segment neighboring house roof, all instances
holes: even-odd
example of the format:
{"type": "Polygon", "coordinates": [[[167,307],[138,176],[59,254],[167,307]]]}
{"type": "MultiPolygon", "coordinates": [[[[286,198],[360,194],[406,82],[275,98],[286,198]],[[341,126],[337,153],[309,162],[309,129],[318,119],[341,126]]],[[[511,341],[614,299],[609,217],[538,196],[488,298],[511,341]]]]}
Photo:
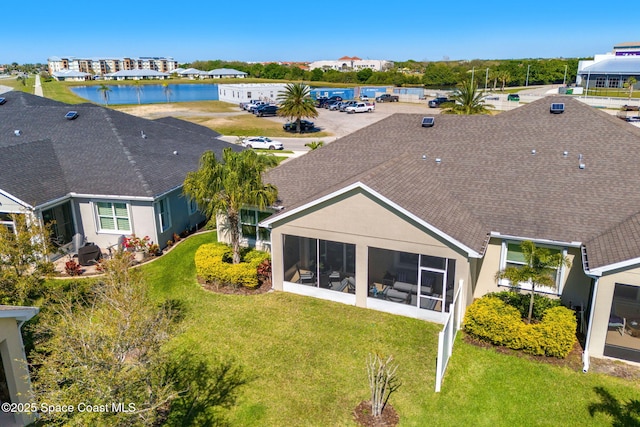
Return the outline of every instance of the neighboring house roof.
{"type": "Polygon", "coordinates": [[[222,69],[215,69],[208,72],[208,74],[213,76],[218,75],[224,76],[229,75],[247,75],[247,73],[232,69],[220,68],[222,69]]]}
{"type": "Polygon", "coordinates": [[[626,241],[634,236],[612,231],[640,213],[640,175],[636,172],[640,159],[640,130],[632,125],[569,97],[548,97],[495,116],[436,115],[434,128],[421,128],[421,115],[396,114],[299,158],[292,159],[267,173],[265,179],[277,187],[281,204],[285,207],[271,222],[291,211],[356,183],[370,188],[382,197],[479,253],[483,253],[489,233],[577,244],[606,239],[607,247],[587,246],[590,267],[595,267],[640,257],[640,245],[626,241]],[[550,114],[549,107],[554,102],[566,103],[564,114],[550,114]],[[585,169],[578,167],[580,153],[585,169]],[[619,239],[606,238],[610,233],[619,239]]]}
{"type": "Polygon", "coordinates": [[[238,151],[241,147],[216,139],[217,133],[201,126],[171,118],[148,120],[92,104],[70,105],[13,90],[4,95],[8,102],[0,106],[0,188],[33,207],[72,194],[154,198],[182,185],[187,172],[198,169],[200,156],[209,149],[219,155],[226,146],[238,151]],[[64,118],[69,110],[78,111],[78,117],[72,121],[64,118]],[[14,130],[20,130],[20,136],[15,135],[14,130]]]}
{"type": "Polygon", "coordinates": [[[183,75],[207,75],[207,72],[203,71],[193,68],[188,68],[178,73],[178,74],[183,75]]]}
{"type": "Polygon", "coordinates": [[[169,74],[156,71],[157,70],[137,69],[130,70],[123,70],[112,73],[109,73],[104,76],[108,77],[164,77],[168,77],[169,74]]]}
{"type": "Polygon", "coordinates": [[[83,72],[68,70],[64,70],[56,71],[52,73],[52,76],[57,78],[60,77],[86,77],[91,75],[91,74],[83,72]]]}

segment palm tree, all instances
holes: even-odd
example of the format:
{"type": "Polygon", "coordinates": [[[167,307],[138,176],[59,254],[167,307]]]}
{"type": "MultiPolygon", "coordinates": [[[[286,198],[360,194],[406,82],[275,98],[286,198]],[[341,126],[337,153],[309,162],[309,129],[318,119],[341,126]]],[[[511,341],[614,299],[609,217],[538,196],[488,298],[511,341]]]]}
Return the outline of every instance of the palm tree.
{"type": "Polygon", "coordinates": [[[637,82],[637,79],[634,77],[632,76],[627,79],[628,80],[624,83],[624,87],[629,89],[629,101],[631,101],[632,93],[633,95],[634,86],[637,82]]]}
{"type": "Polygon", "coordinates": [[[477,90],[477,84],[468,80],[464,80],[458,87],[454,93],[449,99],[455,102],[451,107],[444,109],[441,113],[448,114],[468,115],[481,114],[487,114],[492,107],[494,106],[484,103],[485,94],[477,90]]]}
{"type": "Polygon", "coordinates": [[[141,104],[141,99],[142,87],[139,80],[135,80],[133,83],[136,92],[138,103],[139,104],[141,104]]]}
{"type": "Polygon", "coordinates": [[[105,102],[105,105],[108,105],[109,99],[109,93],[111,90],[107,85],[103,84],[101,84],[98,88],[97,90],[100,92],[102,98],[105,102]]]}
{"type": "Polygon", "coordinates": [[[277,189],[272,185],[262,183],[262,172],[278,164],[274,156],[258,155],[252,150],[246,150],[239,152],[234,151],[230,148],[224,148],[221,161],[218,160],[213,152],[208,151],[203,154],[200,160],[200,166],[197,171],[188,173],[184,182],[183,192],[198,204],[201,210],[209,217],[223,212],[226,216],[233,254],[233,264],[240,263],[240,209],[246,206],[254,206],[261,209],[271,205],[277,200],[277,189]]]}
{"type": "Polygon", "coordinates": [[[509,266],[496,274],[496,280],[508,279],[514,287],[519,283],[527,282],[531,284],[531,289],[528,316],[528,322],[531,323],[533,311],[535,289],[537,285],[556,288],[556,270],[562,266],[571,267],[571,262],[567,257],[563,256],[561,252],[553,252],[546,248],[537,247],[532,241],[523,241],[520,245],[525,264],[520,266],[509,266]]]}
{"type": "Polygon", "coordinates": [[[285,86],[285,91],[279,93],[277,99],[280,105],[280,109],[278,111],[278,115],[284,116],[296,121],[296,132],[301,133],[301,127],[300,123],[302,118],[315,118],[319,116],[313,100],[310,95],[310,87],[303,83],[290,83],[285,86]]]}
{"type": "Polygon", "coordinates": [[[323,146],[325,142],[321,141],[313,141],[305,144],[303,144],[307,147],[312,151],[313,150],[315,150],[323,146]]]}
{"type": "Polygon", "coordinates": [[[169,84],[165,83],[163,85],[162,83],[163,91],[167,100],[167,103],[171,102],[170,101],[171,94],[172,92],[170,87],[169,84]]]}
{"type": "Polygon", "coordinates": [[[499,70],[495,75],[497,80],[500,81],[501,85],[501,91],[504,91],[506,84],[511,81],[511,76],[509,72],[505,70],[499,70]]]}

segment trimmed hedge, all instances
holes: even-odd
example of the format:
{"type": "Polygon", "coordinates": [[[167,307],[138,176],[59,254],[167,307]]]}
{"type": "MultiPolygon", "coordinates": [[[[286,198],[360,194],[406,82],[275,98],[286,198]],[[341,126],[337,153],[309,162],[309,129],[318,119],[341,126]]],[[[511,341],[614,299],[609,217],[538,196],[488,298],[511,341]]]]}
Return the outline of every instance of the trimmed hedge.
{"type": "MultiPolygon", "coordinates": [[[[510,291],[503,291],[488,294],[486,295],[494,296],[500,299],[506,303],[518,309],[522,318],[528,317],[528,313],[530,301],[530,293],[521,293],[510,291]]],[[[534,304],[532,318],[537,321],[541,321],[545,311],[549,309],[549,308],[561,306],[561,301],[558,299],[552,299],[544,295],[534,294],[534,304]]]]}
{"type": "Polygon", "coordinates": [[[230,262],[232,258],[232,249],[227,245],[220,243],[211,243],[200,246],[196,252],[195,257],[195,263],[197,276],[208,283],[225,286],[255,288],[260,284],[258,279],[257,268],[265,259],[269,259],[269,254],[265,252],[254,250],[250,251],[244,255],[241,264],[233,264],[230,262]]]}
{"type": "Polygon", "coordinates": [[[561,358],[566,357],[574,346],[577,321],[573,311],[561,306],[549,308],[544,314],[540,323],[525,324],[518,310],[495,296],[487,295],[473,302],[467,309],[464,320],[465,324],[464,328],[467,333],[476,338],[513,349],[536,355],[543,355],[561,358]]]}

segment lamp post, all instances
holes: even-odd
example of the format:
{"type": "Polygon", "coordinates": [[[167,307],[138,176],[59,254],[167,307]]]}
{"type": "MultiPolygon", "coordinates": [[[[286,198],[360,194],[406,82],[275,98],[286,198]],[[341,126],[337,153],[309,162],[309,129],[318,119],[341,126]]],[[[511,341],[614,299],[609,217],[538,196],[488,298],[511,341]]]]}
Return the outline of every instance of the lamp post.
{"type": "Polygon", "coordinates": [[[489,68],[486,69],[485,84],[485,93],[487,90],[488,82],[489,68]]]}
{"type": "Polygon", "coordinates": [[[566,82],[567,72],[568,65],[565,65],[565,69],[563,82],[563,86],[566,86],[566,82]]]}
{"type": "Polygon", "coordinates": [[[527,67],[527,71],[526,80],[525,86],[528,86],[529,75],[530,63],[527,67]]]}

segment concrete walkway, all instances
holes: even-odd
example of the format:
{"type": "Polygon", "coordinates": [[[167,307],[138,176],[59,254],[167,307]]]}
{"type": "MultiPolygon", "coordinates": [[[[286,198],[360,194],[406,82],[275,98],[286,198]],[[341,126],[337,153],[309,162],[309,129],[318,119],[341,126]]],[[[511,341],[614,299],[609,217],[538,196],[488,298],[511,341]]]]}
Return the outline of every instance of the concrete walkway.
{"type": "Polygon", "coordinates": [[[43,92],[41,84],[40,75],[36,73],[35,80],[34,93],[35,95],[43,97],[43,92]]]}

